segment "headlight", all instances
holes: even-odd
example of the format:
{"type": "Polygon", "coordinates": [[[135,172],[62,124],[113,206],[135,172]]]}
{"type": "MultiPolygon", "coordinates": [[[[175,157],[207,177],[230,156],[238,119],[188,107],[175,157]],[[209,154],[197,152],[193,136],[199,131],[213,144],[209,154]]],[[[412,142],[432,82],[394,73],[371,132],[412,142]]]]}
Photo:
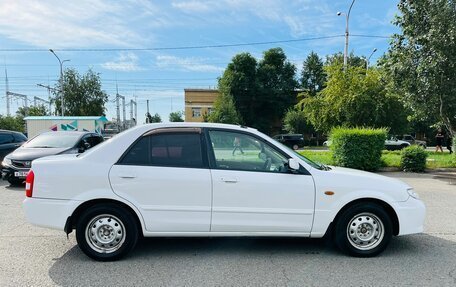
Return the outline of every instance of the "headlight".
{"type": "Polygon", "coordinates": [[[413,188],[408,188],[407,191],[410,196],[416,199],[419,199],[419,195],[415,192],[413,188]]]}
{"type": "Polygon", "coordinates": [[[12,165],[12,163],[11,159],[7,158],[4,158],[2,164],[4,166],[12,165]]]}

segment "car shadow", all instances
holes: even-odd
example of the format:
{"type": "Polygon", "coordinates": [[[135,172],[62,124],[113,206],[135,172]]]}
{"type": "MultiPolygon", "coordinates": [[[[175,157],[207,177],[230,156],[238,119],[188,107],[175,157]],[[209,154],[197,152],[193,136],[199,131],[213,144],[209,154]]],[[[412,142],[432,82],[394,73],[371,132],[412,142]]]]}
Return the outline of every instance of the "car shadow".
{"type": "Polygon", "coordinates": [[[341,285],[336,282],[345,282],[349,285],[388,285],[400,282],[401,285],[415,284],[450,285],[456,283],[456,242],[425,234],[393,238],[387,250],[376,258],[352,258],[341,253],[324,239],[292,238],[244,238],[236,237],[214,238],[149,238],[141,240],[134,251],[124,259],[114,262],[97,262],[87,257],[75,246],[58,258],[49,270],[50,277],[55,284],[63,286],[86,285],[94,286],[119,285],[125,286],[148,285],[156,286],[171,285],[285,285],[341,285]]]}

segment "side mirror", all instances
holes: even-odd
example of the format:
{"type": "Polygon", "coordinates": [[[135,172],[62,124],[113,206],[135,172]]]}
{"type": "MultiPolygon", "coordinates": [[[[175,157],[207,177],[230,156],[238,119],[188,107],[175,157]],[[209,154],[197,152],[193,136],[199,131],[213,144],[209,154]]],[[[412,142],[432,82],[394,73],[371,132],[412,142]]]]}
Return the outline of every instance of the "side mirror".
{"type": "Polygon", "coordinates": [[[294,171],[299,170],[300,166],[299,162],[295,159],[294,158],[290,158],[288,161],[288,166],[290,170],[294,171]]]}

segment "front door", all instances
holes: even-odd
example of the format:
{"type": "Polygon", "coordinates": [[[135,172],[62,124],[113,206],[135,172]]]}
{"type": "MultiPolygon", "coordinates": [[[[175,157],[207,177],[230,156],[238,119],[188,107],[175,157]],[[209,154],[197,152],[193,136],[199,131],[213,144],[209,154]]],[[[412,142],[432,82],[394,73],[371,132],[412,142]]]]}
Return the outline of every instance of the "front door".
{"type": "Polygon", "coordinates": [[[311,175],[302,173],[291,173],[287,167],[288,156],[272,145],[262,139],[246,133],[221,130],[209,130],[208,135],[210,143],[211,167],[213,186],[213,208],[211,226],[211,232],[293,232],[310,233],[313,221],[315,189],[313,180],[311,175]]]}
{"type": "Polygon", "coordinates": [[[207,166],[206,156],[202,148],[202,138],[200,129],[184,128],[155,130],[139,139],[111,170],[109,175],[112,187],[116,194],[128,200],[138,207],[144,219],[147,230],[153,232],[208,232],[210,228],[211,206],[211,180],[210,171],[207,166]]]}

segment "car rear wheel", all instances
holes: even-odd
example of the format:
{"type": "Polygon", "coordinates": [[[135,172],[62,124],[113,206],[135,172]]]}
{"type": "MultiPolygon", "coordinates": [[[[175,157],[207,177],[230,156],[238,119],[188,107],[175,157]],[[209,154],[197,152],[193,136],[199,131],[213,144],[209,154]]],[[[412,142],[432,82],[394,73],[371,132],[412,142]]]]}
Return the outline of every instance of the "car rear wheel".
{"type": "Polygon", "coordinates": [[[85,211],[80,217],[77,223],[76,230],[76,239],[81,250],[88,256],[99,261],[113,261],[121,258],[131,251],[137,243],[138,237],[138,227],[132,214],[124,209],[114,204],[95,205],[85,211]]]}
{"type": "Polygon", "coordinates": [[[299,147],[299,146],[295,144],[295,145],[292,146],[293,150],[297,150],[299,147]]]}
{"type": "Polygon", "coordinates": [[[335,237],[336,245],[344,252],[357,257],[372,257],[377,255],[385,250],[392,236],[392,223],[390,217],[382,207],[373,203],[361,203],[353,206],[344,211],[338,218],[335,229],[335,237]]]}

